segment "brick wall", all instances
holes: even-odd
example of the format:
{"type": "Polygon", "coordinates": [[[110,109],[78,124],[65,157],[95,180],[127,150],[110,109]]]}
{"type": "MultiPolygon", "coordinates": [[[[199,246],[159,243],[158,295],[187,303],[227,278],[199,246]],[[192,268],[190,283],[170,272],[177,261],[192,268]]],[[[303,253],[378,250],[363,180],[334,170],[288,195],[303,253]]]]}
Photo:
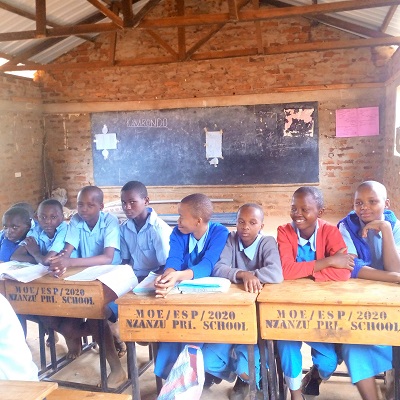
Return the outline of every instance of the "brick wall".
{"type": "MultiPolygon", "coordinates": [[[[400,86],[400,51],[397,51],[389,65],[388,71],[389,77],[386,89],[386,102],[385,125],[385,136],[386,134],[385,146],[384,167],[384,182],[388,190],[388,195],[391,202],[391,207],[396,213],[399,218],[400,214],[400,156],[394,154],[394,139],[396,124],[396,94],[398,93],[398,97],[397,102],[400,102],[400,90],[398,89],[400,86]]],[[[400,121],[400,114],[397,118],[398,126],[400,121]]],[[[398,103],[397,109],[400,109],[399,104],[398,103]]]]}
{"type": "Polygon", "coordinates": [[[1,150],[0,155],[0,183],[1,187],[0,196],[0,216],[12,204],[20,201],[29,202],[34,208],[42,200],[45,193],[42,166],[43,132],[40,89],[37,84],[28,79],[16,78],[5,75],[0,75],[0,146],[1,150]],[[14,173],[20,173],[21,177],[16,177],[14,173]]]}
{"type": "MultiPolygon", "coordinates": [[[[341,215],[351,208],[353,190],[364,179],[383,179],[382,156],[386,131],[382,128],[382,136],[345,139],[335,138],[335,109],[378,105],[384,114],[385,98],[386,62],[394,51],[383,47],[375,49],[369,48],[245,57],[223,60],[194,61],[146,66],[105,68],[98,70],[73,68],[40,73],[40,82],[44,104],[48,157],[53,187],[64,186],[69,192],[69,206],[75,206],[75,196],[81,186],[93,183],[93,169],[91,151],[90,112],[124,109],[128,110],[169,107],[180,102],[189,107],[196,100],[206,99],[207,104],[222,105],[273,102],[319,101],[320,159],[320,186],[324,193],[328,212],[341,215]]],[[[298,186],[257,186],[202,187],[165,187],[149,188],[153,199],[178,199],[191,192],[202,191],[213,197],[234,198],[234,202],[217,204],[217,211],[234,211],[242,202],[255,201],[261,203],[269,215],[287,215],[291,193],[298,186]]],[[[323,25],[315,25],[304,19],[287,19],[260,23],[265,44],[274,46],[298,42],[355,38],[348,34],[323,25]]],[[[150,57],[167,54],[144,30],[118,33],[116,60],[145,56],[150,57]]],[[[203,47],[202,51],[225,50],[256,46],[254,25],[228,24],[203,47]]],[[[103,34],[93,43],[84,44],[59,59],[60,63],[81,61],[108,60],[109,35],[103,34]]],[[[205,32],[200,28],[187,28],[188,47],[205,32]]],[[[175,32],[165,29],[159,33],[173,48],[177,49],[175,32]]],[[[106,200],[115,200],[118,196],[118,188],[106,188],[106,200]]],[[[156,207],[162,212],[172,212],[176,209],[172,205],[156,207]]],[[[171,7],[171,1],[162,2],[166,8],[171,7]]]]}

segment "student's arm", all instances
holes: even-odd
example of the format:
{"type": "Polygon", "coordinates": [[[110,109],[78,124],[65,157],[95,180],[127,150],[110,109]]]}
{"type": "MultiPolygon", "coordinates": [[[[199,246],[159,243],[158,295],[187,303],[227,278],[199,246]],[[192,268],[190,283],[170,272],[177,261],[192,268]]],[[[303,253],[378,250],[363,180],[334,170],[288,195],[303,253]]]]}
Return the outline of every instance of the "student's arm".
{"type": "Polygon", "coordinates": [[[374,220],[365,225],[362,231],[362,237],[367,237],[368,230],[372,230],[376,232],[380,232],[382,236],[382,253],[384,269],[387,271],[400,272],[400,255],[396,246],[392,229],[390,222],[381,220],[374,220]]]}
{"type": "Polygon", "coordinates": [[[30,254],[28,252],[25,246],[24,245],[20,245],[14,252],[11,256],[10,259],[12,261],[27,262],[31,263],[36,264],[37,262],[34,257],[30,254]]]}
{"type": "Polygon", "coordinates": [[[163,221],[159,222],[161,223],[155,225],[151,235],[152,244],[156,253],[156,256],[159,266],[164,266],[168,257],[170,249],[170,237],[172,232],[172,228],[167,224],[163,221]]]}
{"type": "Polygon", "coordinates": [[[154,285],[156,289],[156,297],[165,297],[175,285],[179,281],[185,280],[189,280],[193,279],[193,272],[190,268],[182,271],[177,271],[171,268],[167,268],[162,275],[157,277],[155,281],[154,285]]]}
{"type": "Polygon", "coordinates": [[[283,271],[283,276],[285,280],[293,280],[312,276],[314,271],[315,261],[300,262],[296,262],[298,239],[296,233],[291,226],[289,224],[282,226],[278,226],[277,239],[279,252],[283,271]]]}
{"type": "Polygon", "coordinates": [[[238,269],[233,265],[233,261],[234,257],[233,254],[235,250],[235,242],[234,235],[232,232],[228,237],[227,241],[221,253],[220,257],[218,261],[215,265],[212,272],[212,276],[216,277],[220,277],[229,279],[232,283],[238,283],[237,279],[237,275],[238,269]]]}
{"type": "Polygon", "coordinates": [[[283,275],[281,262],[278,248],[277,243],[274,238],[270,236],[266,236],[261,239],[260,244],[259,250],[262,260],[262,265],[259,265],[259,268],[253,271],[255,276],[259,279],[261,283],[281,283],[283,280],[283,275]]]}
{"type": "Polygon", "coordinates": [[[380,270],[371,267],[365,266],[364,266],[359,270],[357,278],[377,281],[386,282],[400,283],[400,273],[391,271],[392,272],[380,270]]]}
{"type": "Polygon", "coordinates": [[[229,232],[225,226],[218,224],[210,227],[209,233],[206,241],[205,248],[201,261],[197,264],[190,267],[193,271],[193,279],[211,276],[214,267],[217,262],[226,243],[229,232]]]}

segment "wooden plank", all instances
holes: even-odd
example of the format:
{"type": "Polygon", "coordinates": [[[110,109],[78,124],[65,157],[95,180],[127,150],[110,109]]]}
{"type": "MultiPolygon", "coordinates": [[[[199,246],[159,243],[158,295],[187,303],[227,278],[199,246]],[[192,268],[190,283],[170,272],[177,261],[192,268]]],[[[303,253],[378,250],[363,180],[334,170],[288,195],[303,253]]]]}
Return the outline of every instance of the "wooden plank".
{"type": "Polygon", "coordinates": [[[37,0],[35,1],[36,9],[36,36],[37,38],[46,37],[46,0],[37,0]]]}
{"type": "Polygon", "coordinates": [[[46,400],[87,400],[85,399],[92,400],[131,400],[132,396],[128,394],[119,394],[107,393],[95,392],[79,390],[70,390],[62,388],[59,388],[47,396],[46,400]]]}
{"type": "MultiPolygon", "coordinates": [[[[186,34],[185,27],[178,27],[178,50],[179,60],[181,60],[182,61],[186,59],[186,44],[185,40],[186,38],[186,34]]],[[[184,16],[185,12],[185,5],[184,0],[176,0],[177,11],[178,15],[183,16],[184,16]]]]}
{"type": "MultiPolygon", "coordinates": [[[[84,318],[103,319],[106,317],[103,306],[112,300],[106,293],[103,285],[99,280],[87,282],[66,281],[48,275],[29,283],[22,283],[17,281],[5,279],[5,285],[6,297],[16,313],[25,314],[30,314],[50,316],[84,318]]],[[[82,268],[72,268],[65,273],[65,277],[76,273],[82,270],[82,268]]]]}
{"type": "Polygon", "coordinates": [[[132,6],[132,0],[121,0],[121,9],[123,17],[123,25],[125,28],[132,27],[134,21],[133,17],[134,17],[132,6]]]}
{"type": "Polygon", "coordinates": [[[24,381],[4,380],[0,380],[0,384],[1,400],[41,400],[45,398],[50,393],[57,389],[58,385],[56,382],[48,382],[24,381]]]}
{"type": "Polygon", "coordinates": [[[120,28],[124,28],[124,24],[121,18],[111,10],[105,6],[97,0],[86,0],[95,7],[103,14],[111,20],[114,24],[120,28]]]}
{"type": "Polygon", "coordinates": [[[138,296],[132,293],[127,294],[118,299],[120,330],[121,339],[125,341],[141,341],[194,342],[199,343],[204,342],[254,344],[257,342],[257,330],[255,300],[257,295],[243,291],[243,285],[232,285],[228,293],[205,293],[168,295],[165,299],[157,298],[153,296],[138,296]]]}
{"type": "Polygon", "coordinates": [[[178,53],[166,42],[160,37],[157,33],[150,29],[147,29],[143,31],[145,32],[151,36],[156,42],[166,50],[174,57],[175,57],[178,62],[178,53]]]}
{"type": "Polygon", "coordinates": [[[398,285],[389,283],[354,279],[344,282],[326,282],[316,283],[309,279],[286,281],[279,285],[266,285],[258,297],[261,338],[291,340],[302,340],[324,342],[392,345],[400,345],[400,300],[398,294],[398,285]]]}

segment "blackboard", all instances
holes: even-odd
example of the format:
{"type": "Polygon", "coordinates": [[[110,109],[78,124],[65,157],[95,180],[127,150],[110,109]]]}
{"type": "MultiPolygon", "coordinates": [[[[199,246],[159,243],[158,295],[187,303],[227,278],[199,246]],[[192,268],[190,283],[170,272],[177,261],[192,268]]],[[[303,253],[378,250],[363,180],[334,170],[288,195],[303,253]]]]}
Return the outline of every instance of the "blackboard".
{"type": "Polygon", "coordinates": [[[117,148],[108,150],[107,159],[93,142],[94,181],[97,186],[120,186],[130,180],[139,180],[149,186],[262,184],[286,184],[317,183],[319,179],[318,122],[318,106],[315,102],[286,104],[173,109],[119,112],[92,113],[91,124],[93,141],[103,132],[116,134],[117,148]],[[218,158],[218,166],[211,165],[206,156],[206,131],[222,131],[222,158],[218,158]]]}

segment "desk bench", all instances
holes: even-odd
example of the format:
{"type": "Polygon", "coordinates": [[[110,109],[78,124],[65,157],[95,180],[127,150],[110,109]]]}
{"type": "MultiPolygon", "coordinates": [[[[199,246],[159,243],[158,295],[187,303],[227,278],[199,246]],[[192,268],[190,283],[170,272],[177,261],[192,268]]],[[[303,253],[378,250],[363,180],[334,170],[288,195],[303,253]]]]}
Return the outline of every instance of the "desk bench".
{"type": "MultiPolygon", "coordinates": [[[[164,298],[157,298],[153,296],[139,296],[132,293],[128,293],[116,300],[119,308],[120,337],[127,343],[132,359],[130,359],[133,400],[140,400],[140,392],[135,342],[172,342],[195,343],[218,343],[247,344],[249,351],[249,363],[251,398],[255,397],[256,391],[254,361],[254,346],[257,342],[257,322],[255,302],[257,295],[244,291],[243,285],[231,285],[230,290],[226,293],[171,294],[164,298]]],[[[159,383],[157,388],[161,389],[159,383]]]]}
{"type": "MultiPolygon", "coordinates": [[[[72,382],[56,381],[61,384],[77,388],[89,390],[99,390],[113,392],[123,391],[130,383],[129,379],[124,385],[116,389],[108,388],[105,350],[104,341],[104,323],[107,323],[104,308],[115,297],[114,293],[99,281],[68,281],[48,275],[28,283],[24,283],[8,279],[4,280],[6,297],[17,314],[47,316],[97,319],[99,328],[101,384],[100,389],[92,385],[88,385],[72,382]]],[[[40,379],[50,379],[64,364],[59,364],[52,351],[51,371],[45,372],[40,379]]],[[[74,268],[66,272],[65,276],[72,275],[82,270],[82,268],[74,268]]]]}
{"type": "MultiPolygon", "coordinates": [[[[387,345],[393,346],[393,364],[398,378],[400,335],[400,306],[399,285],[395,284],[358,279],[354,279],[344,282],[325,282],[317,283],[308,278],[290,281],[285,281],[278,285],[265,285],[257,299],[259,314],[259,328],[262,341],[267,340],[288,340],[318,342],[387,345]]],[[[395,378],[395,399],[400,400],[399,383],[395,378]]],[[[276,392],[271,397],[276,399],[276,392]]]]}

